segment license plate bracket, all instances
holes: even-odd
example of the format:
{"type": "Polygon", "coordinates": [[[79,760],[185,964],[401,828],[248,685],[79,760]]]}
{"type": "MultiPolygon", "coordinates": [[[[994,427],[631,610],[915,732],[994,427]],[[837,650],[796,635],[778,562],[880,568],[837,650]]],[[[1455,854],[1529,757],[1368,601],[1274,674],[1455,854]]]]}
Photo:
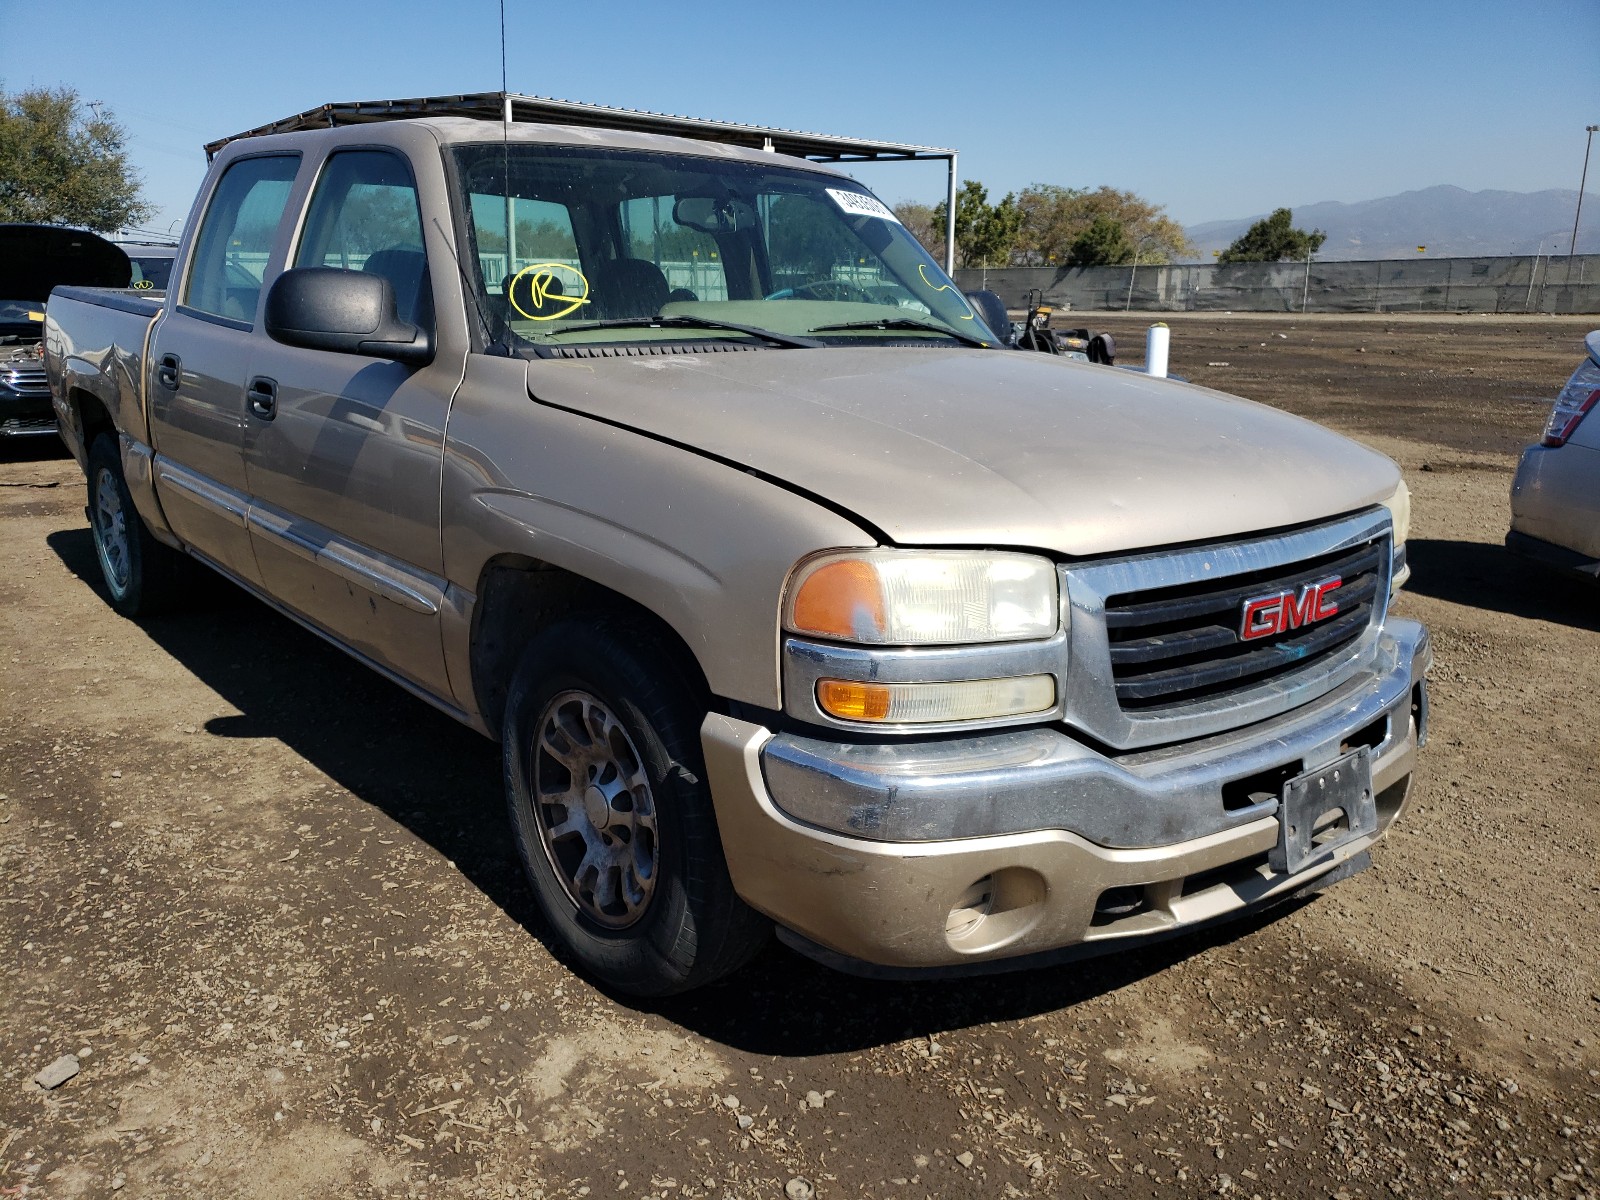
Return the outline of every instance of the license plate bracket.
{"type": "Polygon", "coordinates": [[[1269,863],[1275,872],[1294,874],[1333,855],[1339,848],[1349,842],[1376,832],[1377,816],[1372,781],[1370,748],[1362,748],[1286,782],[1280,800],[1278,845],[1269,853],[1269,863]]]}

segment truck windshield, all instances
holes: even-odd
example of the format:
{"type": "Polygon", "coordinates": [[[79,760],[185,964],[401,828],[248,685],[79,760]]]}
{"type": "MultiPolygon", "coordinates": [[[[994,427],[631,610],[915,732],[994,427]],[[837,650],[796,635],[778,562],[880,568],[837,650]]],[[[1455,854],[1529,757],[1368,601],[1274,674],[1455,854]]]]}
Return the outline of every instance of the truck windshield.
{"type": "Polygon", "coordinates": [[[937,263],[881,202],[848,178],[802,168],[681,154],[491,143],[459,147],[454,153],[473,245],[467,271],[489,339],[518,353],[538,353],[543,346],[725,339],[764,345],[995,344],[994,336],[937,263]],[[749,330],[769,331],[784,338],[762,338],[749,330]]]}

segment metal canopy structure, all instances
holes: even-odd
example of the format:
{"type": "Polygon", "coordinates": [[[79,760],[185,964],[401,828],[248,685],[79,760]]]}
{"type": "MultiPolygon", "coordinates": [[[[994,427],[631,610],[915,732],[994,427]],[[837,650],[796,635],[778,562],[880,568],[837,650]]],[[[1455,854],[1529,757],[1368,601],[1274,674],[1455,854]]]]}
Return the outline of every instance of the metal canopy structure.
{"type": "MultiPolygon", "coordinates": [[[[656,133],[742,146],[820,162],[946,161],[948,165],[946,213],[956,211],[957,152],[953,149],[870,140],[604,106],[584,102],[500,92],[460,95],[326,104],[205,145],[208,159],[228,143],[244,138],[365,123],[439,116],[465,117],[492,121],[542,123],[656,133]]],[[[954,270],[954,221],[946,221],[945,270],[954,270]]]]}

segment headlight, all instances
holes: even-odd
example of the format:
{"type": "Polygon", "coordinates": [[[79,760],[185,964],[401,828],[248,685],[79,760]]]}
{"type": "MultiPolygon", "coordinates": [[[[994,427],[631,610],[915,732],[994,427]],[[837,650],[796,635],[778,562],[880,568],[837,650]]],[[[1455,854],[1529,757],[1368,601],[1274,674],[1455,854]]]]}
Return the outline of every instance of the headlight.
{"type": "Polygon", "coordinates": [[[1392,541],[1393,549],[1393,559],[1391,593],[1398,590],[1408,580],[1410,572],[1405,546],[1409,532],[1411,506],[1409,489],[1402,479],[1396,490],[1383,504],[1390,512],[1393,529],[1392,541]]]}
{"type": "Polygon", "coordinates": [[[1059,626],[1059,608],[1056,571],[1048,560],[1031,555],[969,551],[874,550],[833,552],[802,562],[790,580],[784,612],[784,627],[793,632],[827,639],[877,645],[954,645],[1050,638],[1059,626]]]}

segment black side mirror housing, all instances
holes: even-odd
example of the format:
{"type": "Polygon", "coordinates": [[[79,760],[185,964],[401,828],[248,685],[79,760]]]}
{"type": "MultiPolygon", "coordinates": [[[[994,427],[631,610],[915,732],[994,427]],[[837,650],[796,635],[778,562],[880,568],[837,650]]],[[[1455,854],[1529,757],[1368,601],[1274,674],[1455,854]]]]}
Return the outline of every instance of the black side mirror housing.
{"type": "Polygon", "coordinates": [[[423,366],[434,357],[434,341],[428,331],[398,318],[392,284],[384,276],[340,268],[310,267],[285,270],[268,291],[264,324],[269,337],[288,345],[388,359],[423,366]]]}

